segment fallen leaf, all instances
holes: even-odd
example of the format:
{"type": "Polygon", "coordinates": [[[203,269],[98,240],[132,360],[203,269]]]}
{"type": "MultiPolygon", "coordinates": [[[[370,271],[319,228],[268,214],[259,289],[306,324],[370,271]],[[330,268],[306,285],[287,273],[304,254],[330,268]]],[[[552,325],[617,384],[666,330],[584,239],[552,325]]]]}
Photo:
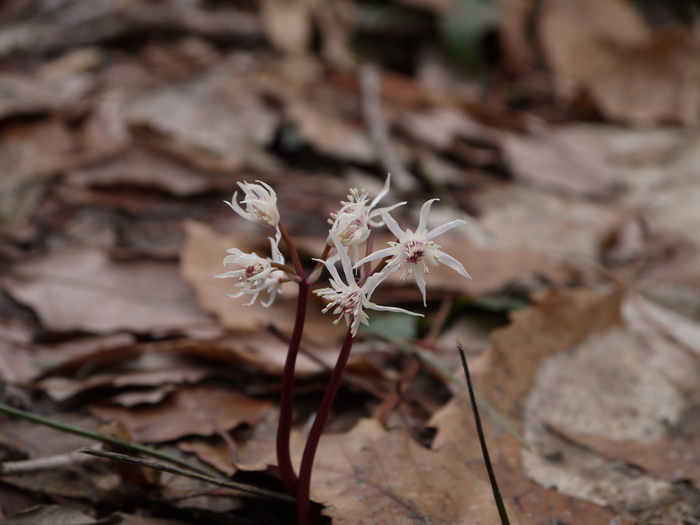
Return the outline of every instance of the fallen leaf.
{"type": "Polygon", "coordinates": [[[112,262],[102,251],[78,248],[66,248],[23,262],[2,278],[3,287],[17,300],[32,307],[36,311],[45,327],[54,330],[83,330],[91,332],[108,332],[123,329],[146,331],[158,329],[172,329],[182,326],[208,322],[208,318],[194,305],[189,291],[178,275],[176,265],[164,262],[146,261],[112,262]]]}
{"type": "Polygon", "coordinates": [[[294,0],[289,2],[282,0],[262,0],[260,4],[260,17],[266,36],[275,49],[288,53],[306,53],[309,49],[313,32],[311,12],[312,3],[305,0],[294,0]]]}
{"type": "Polygon", "coordinates": [[[152,153],[145,149],[133,148],[128,150],[125,154],[100,165],[74,171],[65,178],[66,183],[80,187],[107,187],[126,184],[144,187],[161,189],[177,196],[184,197],[219,189],[231,189],[231,193],[237,187],[233,181],[205,172],[186,167],[183,163],[152,153]]]}
{"type": "Polygon", "coordinates": [[[25,510],[2,522],[9,525],[95,525],[101,522],[76,509],[68,506],[54,505],[42,505],[25,510]]]}
{"type": "Polygon", "coordinates": [[[541,186],[562,190],[573,195],[602,196],[610,193],[612,186],[616,181],[614,165],[608,156],[602,137],[595,128],[587,128],[574,125],[539,131],[530,136],[505,133],[501,135],[500,144],[507,163],[516,179],[524,180],[541,186]]]}
{"type": "Polygon", "coordinates": [[[312,499],[325,504],[324,514],[332,517],[335,524],[383,524],[408,522],[442,524],[488,524],[498,522],[498,516],[489,484],[473,475],[471,465],[463,463],[449,453],[433,452],[422,447],[411,438],[405,430],[384,430],[376,420],[362,420],[350,433],[339,435],[326,435],[321,440],[313,471],[311,488],[312,499]]]}
{"type": "Polygon", "coordinates": [[[610,119],[642,125],[671,121],[688,125],[697,124],[700,113],[700,98],[697,94],[699,88],[696,72],[700,66],[697,39],[690,33],[680,29],[663,31],[650,29],[634,4],[623,0],[582,4],[574,0],[549,0],[543,5],[538,25],[540,42],[546,59],[554,74],[554,83],[559,96],[569,101],[582,94],[588,95],[602,113],[610,119]]]}
{"type": "Polygon", "coordinates": [[[276,161],[263,149],[273,141],[279,122],[279,116],[274,110],[266,106],[251,81],[235,73],[235,60],[231,60],[227,67],[218,67],[200,76],[179,84],[172,84],[140,95],[130,103],[126,111],[128,122],[133,126],[149,130],[152,134],[150,139],[173,154],[183,157],[196,166],[217,171],[229,171],[247,167],[255,167],[264,171],[275,171],[276,161]]]}
{"type": "MultiPolygon", "coordinates": [[[[521,464],[522,446],[482,410],[482,419],[487,444],[501,493],[507,505],[511,522],[526,525],[541,525],[554,518],[561,523],[575,523],[583,520],[588,525],[633,524],[610,510],[550,488],[538,485],[528,478],[523,471],[521,464]]],[[[447,454],[460,464],[479,465],[472,470],[477,478],[487,482],[488,478],[477,436],[470,400],[466,392],[460,391],[443,408],[436,412],[429,424],[438,430],[431,448],[440,453],[447,454]]]]}
{"type": "MultiPolygon", "coordinates": [[[[208,377],[227,377],[227,370],[200,362],[196,364],[176,356],[151,353],[142,353],[137,359],[133,359],[120,368],[94,373],[85,378],[55,377],[47,377],[37,382],[36,386],[42,389],[53,399],[60,402],[68,400],[81,393],[91,391],[107,391],[126,387],[147,388],[155,387],[160,388],[165,384],[194,384],[208,377]]],[[[113,402],[119,402],[119,397],[113,402]]],[[[141,391],[142,396],[147,394],[141,391]]],[[[154,395],[151,390],[149,394],[154,395]]]]}
{"type": "Polygon", "coordinates": [[[230,430],[243,423],[253,426],[265,417],[272,407],[272,403],[255,399],[229,389],[210,387],[201,385],[180,388],[170,397],[160,404],[155,406],[140,407],[129,409],[118,407],[94,404],[89,406],[91,413],[104,420],[115,420],[123,424],[131,435],[133,440],[139,442],[158,442],[169,441],[189,435],[211,436],[220,431],[230,430]]]}
{"type": "Polygon", "coordinates": [[[575,199],[525,185],[513,184],[506,187],[495,188],[481,196],[479,205],[483,212],[479,219],[485,230],[491,235],[516,247],[545,254],[549,257],[589,263],[597,261],[601,238],[610,230],[617,213],[614,209],[603,204],[581,199],[575,199]]]}

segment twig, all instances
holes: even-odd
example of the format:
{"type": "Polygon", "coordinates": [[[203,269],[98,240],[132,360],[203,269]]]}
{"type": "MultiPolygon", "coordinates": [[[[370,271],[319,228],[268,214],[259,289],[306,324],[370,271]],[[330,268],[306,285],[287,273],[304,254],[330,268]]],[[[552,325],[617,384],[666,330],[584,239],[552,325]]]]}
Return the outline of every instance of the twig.
{"type": "Polygon", "coordinates": [[[483,456],[493,493],[495,502],[498,510],[502,525],[510,525],[510,523],[500,490],[498,485],[488,451],[478,410],[466,359],[463,348],[460,341],[456,338],[456,342],[464,370],[478,436],[482,451],[483,456]]]}
{"type": "Polygon", "coordinates": [[[295,498],[289,495],[235,482],[215,478],[186,471],[165,465],[125,455],[87,448],[82,448],[75,451],[81,453],[121,461],[194,479],[260,496],[295,503],[295,498]]]}
{"type": "Polygon", "coordinates": [[[210,469],[160,451],[147,446],[122,440],[77,427],[57,422],[47,418],[8,406],[4,404],[0,404],[0,412],[24,419],[65,432],[89,438],[98,441],[118,445],[133,450],[186,467],[214,478],[224,478],[221,474],[216,471],[210,469]]]}
{"type": "Polygon", "coordinates": [[[74,451],[69,453],[18,461],[11,461],[0,463],[0,474],[5,475],[9,475],[58,469],[58,468],[94,461],[94,458],[86,457],[74,451]]]}
{"type": "Polygon", "coordinates": [[[381,108],[381,76],[377,65],[365,64],[359,68],[360,83],[362,94],[362,108],[365,121],[369,129],[369,134],[381,163],[387,171],[391,173],[396,187],[403,191],[412,190],[416,184],[415,179],[406,169],[389,139],[388,127],[381,108]]]}

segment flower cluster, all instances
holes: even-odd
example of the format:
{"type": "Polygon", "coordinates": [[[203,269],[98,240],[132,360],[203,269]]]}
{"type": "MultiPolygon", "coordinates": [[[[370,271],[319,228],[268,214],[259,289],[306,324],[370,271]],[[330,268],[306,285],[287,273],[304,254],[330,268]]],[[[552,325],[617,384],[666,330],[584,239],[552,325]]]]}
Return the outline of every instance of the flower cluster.
{"type": "MultiPolygon", "coordinates": [[[[329,302],[323,311],[338,315],[335,324],[344,318],[353,336],[357,333],[360,324],[368,324],[368,310],[401,312],[412,315],[421,315],[398,308],[377,305],[370,300],[374,290],[393,271],[402,271],[401,280],[412,276],[419,287],[426,305],[426,277],[430,267],[442,263],[466,277],[470,277],[461,263],[441,250],[432,239],[465,222],[458,219],[428,231],[427,226],[431,205],[438,199],[429,200],[421,208],[419,223],[415,231],[410,229],[402,230],[389,211],[406,203],[401,202],[388,207],[376,208],[380,200],[389,192],[390,180],[389,175],[381,192],[370,202],[366,190],[351,189],[347,201],[341,201],[341,209],[331,215],[326,257],[315,261],[327,268],[331,276],[329,286],[314,292],[329,302]],[[372,229],[385,225],[398,239],[389,243],[389,247],[359,258],[358,246],[368,240],[372,229]],[[375,260],[383,260],[370,275],[360,279],[356,276],[359,268],[375,260]],[[344,280],[335,265],[338,261],[341,264],[344,280]]],[[[260,184],[238,183],[245,195],[240,205],[237,201],[237,191],[229,204],[233,210],[248,220],[276,228],[277,235],[270,239],[271,257],[261,258],[254,253],[247,254],[235,248],[227,251],[231,254],[224,259],[224,264],[232,263],[242,268],[216,276],[238,278],[240,291],[229,296],[253,295],[248,305],[253,303],[262,291],[269,293],[269,299],[262,305],[269,306],[281,289],[282,284],[293,276],[304,281],[306,277],[286,266],[278,245],[282,237],[280,219],[275,191],[265,183],[256,181],[260,184]]],[[[290,240],[285,236],[289,251],[294,250],[290,240]]]]}
{"type": "Polygon", "coordinates": [[[422,293],[425,305],[426,284],[425,277],[430,267],[443,263],[464,276],[469,277],[461,263],[442,251],[432,239],[465,222],[457,220],[428,231],[427,224],[431,206],[436,199],[430,200],[423,205],[417,230],[402,230],[389,212],[404,202],[383,208],[375,208],[389,190],[390,176],[381,191],[370,203],[367,192],[351,188],[347,201],[341,201],[342,206],[330,219],[331,226],[323,255],[317,261],[317,268],[307,276],[293,243],[280,221],[275,191],[266,184],[238,183],[245,195],[240,204],[235,192],[229,206],[245,219],[276,229],[276,236],[270,239],[271,256],[266,258],[234,248],[229,250],[223,264],[234,264],[241,268],[216,276],[237,278],[239,291],[230,297],[252,295],[251,305],[262,291],[268,293],[270,298],[262,305],[269,306],[281,291],[283,282],[294,281],[299,285],[296,316],[283,371],[280,398],[280,412],[276,441],[278,470],[284,486],[297,501],[297,524],[306,525],[310,524],[310,487],[313,462],[324,426],[327,421],[360,324],[369,325],[368,310],[398,312],[413,315],[421,315],[400,308],[376,305],[371,298],[378,285],[394,271],[402,272],[401,279],[413,276],[422,293]],[[318,289],[314,292],[328,302],[323,313],[331,312],[337,316],[335,323],[345,320],[349,329],[307,438],[297,476],[292,460],[290,444],[293,420],[294,373],[304,327],[310,286],[320,275],[324,267],[330,272],[329,287],[318,289]],[[369,251],[372,229],[385,225],[398,239],[389,243],[389,247],[370,253],[360,260],[358,246],[366,242],[369,251]],[[293,263],[293,268],[287,266],[279,248],[280,240],[284,241],[293,263]],[[371,272],[371,262],[379,261],[371,272]]]}

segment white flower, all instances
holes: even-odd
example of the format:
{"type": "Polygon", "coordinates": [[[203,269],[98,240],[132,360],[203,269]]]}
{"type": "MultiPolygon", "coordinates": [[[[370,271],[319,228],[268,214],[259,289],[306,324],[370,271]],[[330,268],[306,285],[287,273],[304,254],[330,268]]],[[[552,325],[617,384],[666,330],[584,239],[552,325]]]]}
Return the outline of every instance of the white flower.
{"type": "Polygon", "coordinates": [[[314,292],[329,301],[328,305],[322,310],[323,314],[333,309],[333,315],[339,315],[334,324],[338,323],[342,317],[346,322],[350,327],[353,338],[357,333],[360,323],[368,325],[370,320],[364,309],[396,312],[419,316],[423,316],[400,308],[375,305],[369,300],[377,285],[386,277],[386,273],[377,273],[368,278],[362,287],[357,285],[353,273],[352,264],[345,248],[338,237],[334,233],[330,233],[331,238],[338,252],[342,265],[347,284],[341,279],[335,266],[330,261],[322,261],[329,271],[332,277],[330,281],[331,287],[318,290],[314,292]]]}
{"type": "Polygon", "coordinates": [[[264,259],[254,253],[247,254],[235,248],[226,251],[231,254],[224,259],[224,264],[232,263],[239,265],[243,269],[226,272],[215,277],[220,278],[237,277],[240,282],[234,286],[243,288],[238,294],[226,294],[230,297],[236,298],[246,294],[253,295],[252,299],[245,305],[252,305],[261,291],[266,291],[270,296],[268,301],[261,304],[265,307],[270,306],[278,293],[282,293],[282,284],[288,280],[285,272],[272,266],[271,262],[284,264],[284,258],[280,252],[278,246],[279,239],[270,238],[272,258],[264,259]]]}
{"type": "Polygon", "coordinates": [[[401,280],[413,275],[417,284],[423,295],[424,303],[426,305],[426,284],[424,276],[429,272],[428,265],[437,266],[439,262],[443,263],[467,278],[471,278],[461,263],[449,255],[439,250],[440,246],[434,243],[432,239],[459,225],[466,224],[464,220],[456,220],[440,226],[428,232],[427,227],[428,216],[432,203],[440,199],[433,199],[426,202],[421,208],[419,224],[415,233],[409,229],[402,231],[396,221],[387,213],[380,213],[389,230],[398,238],[398,242],[389,242],[391,247],[373,253],[358,262],[355,266],[359,267],[366,262],[387,257],[392,257],[387,264],[388,271],[403,270],[401,280]]]}
{"type": "Polygon", "coordinates": [[[388,193],[390,184],[390,173],[382,190],[371,203],[367,204],[368,197],[366,190],[351,189],[347,201],[341,201],[342,207],[337,213],[331,214],[332,221],[331,233],[337,236],[343,246],[357,246],[366,240],[370,233],[370,226],[381,226],[383,221],[375,222],[371,220],[383,212],[387,212],[407,202],[402,202],[386,208],[374,209],[380,200],[388,193]]]}
{"type": "Polygon", "coordinates": [[[246,195],[242,202],[246,207],[245,211],[237,201],[237,192],[234,192],[231,202],[225,201],[234,211],[248,220],[260,223],[268,226],[277,227],[280,220],[280,216],[277,207],[277,201],[276,194],[270,186],[261,181],[256,181],[260,184],[254,184],[243,182],[237,182],[246,195]]]}

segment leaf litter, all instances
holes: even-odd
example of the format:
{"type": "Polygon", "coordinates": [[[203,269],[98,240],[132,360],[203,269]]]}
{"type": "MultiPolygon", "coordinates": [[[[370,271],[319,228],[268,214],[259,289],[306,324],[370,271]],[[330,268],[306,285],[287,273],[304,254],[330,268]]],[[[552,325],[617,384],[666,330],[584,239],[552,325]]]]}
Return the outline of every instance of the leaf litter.
{"type": "MultiPolygon", "coordinates": [[[[0,166],[0,290],[0,372],[3,401],[87,429],[111,421],[131,438],[210,465],[227,477],[274,489],[279,487],[274,446],[280,379],[294,320],[295,286],[289,285],[271,308],[231,301],[229,283],[214,279],[230,246],[267,255],[269,242],[224,205],[241,182],[263,180],[278,188],[280,208],[307,261],[325,241],[328,217],[350,187],[381,188],[389,160],[403,164],[410,183],[391,191],[390,202],[409,201],[396,215],[401,228],[414,222],[424,193],[442,198],[433,210],[440,223],[460,219],[468,223],[437,239],[475,278],[459,281],[440,265],[428,274],[428,317],[407,327],[384,318],[376,323],[388,341],[408,341],[457,372],[455,333],[467,343],[478,392],[527,439],[528,451],[493,418],[485,416],[487,440],[510,516],[517,523],[691,523],[700,499],[699,357],[700,288],[697,196],[698,148],[697,18],[621,1],[585,5],[567,0],[505,2],[493,30],[504,45],[488,83],[465,79],[436,52],[446,18],[462,16],[441,2],[421,2],[421,12],[393,2],[281,3],[132,2],[12,2],[0,9],[0,166]],[[373,106],[355,68],[369,60],[382,66],[373,106]],[[372,133],[378,119],[385,124],[387,138],[372,133]]],[[[320,448],[310,490],[318,511],[330,523],[492,523],[497,520],[466,397],[449,379],[370,332],[361,333],[320,448]]],[[[169,475],[137,482],[111,462],[77,460],[69,452],[92,442],[4,416],[0,424],[0,458],[22,472],[3,473],[0,508],[6,523],[187,523],[240,518],[255,523],[288,523],[293,510],[169,475]]],[[[321,304],[313,297],[297,370],[293,456],[297,462],[338,351],[342,332],[320,314],[321,304]]],[[[396,278],[376,297],[379,303],[408,307],[423,301],[420,293],[396,278]]],[[[385,247],[386,238],[375,236],[375,250],[385,247]]]]}

